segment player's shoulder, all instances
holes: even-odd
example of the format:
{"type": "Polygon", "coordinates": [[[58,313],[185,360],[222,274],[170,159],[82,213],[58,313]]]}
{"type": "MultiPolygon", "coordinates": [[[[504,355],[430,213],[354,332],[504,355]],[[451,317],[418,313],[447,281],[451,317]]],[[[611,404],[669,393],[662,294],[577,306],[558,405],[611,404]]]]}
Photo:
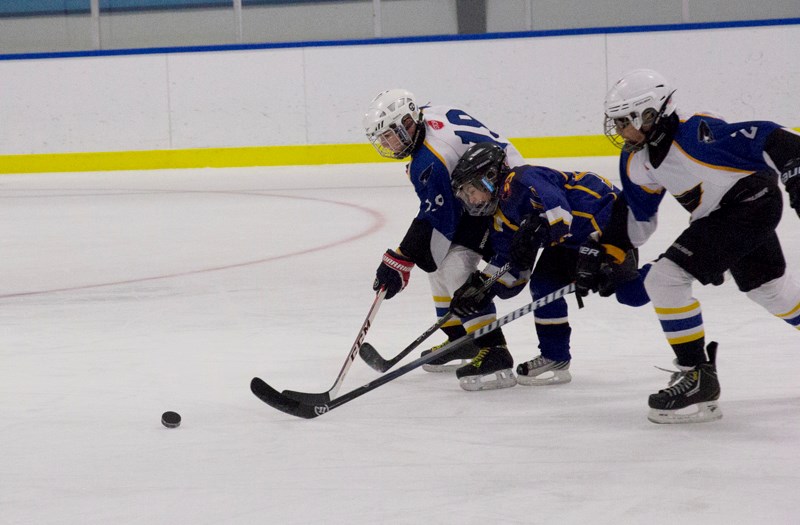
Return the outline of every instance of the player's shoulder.
{"type": "Polygon", "coordinates": [[[440,176],[449,178],[449,174],[455,166],[459,158],[446,144],[434,137],[426,135],[424,143],[415,151],[409,164],[408,170],[412,181],[419,180],[420,183],[426,183],[431,176],[439,177],[440,176]]]}
{"type": "Polygon", "coordinates": [[[415,154],[415,157],[435,158],[451,172],[460,157],[466,150],[467,146],[461,138],[455,134],[456,129],[447,118],[447,112],[454,109],[449,106],[427,106],[423,112],[423,123],[425,127],[425,138],[423,144],[415,154]]]}
{"type": "Polygon", "coordinates": [[[535,188],[547,182],[563,183],[568,177],[563,173],[548,167],[535,165],[524,164],[513,168],[506,178],[506,185],[509,191],[514,192],[515,188],[535,188]]]}
{"type": "Polygon", "coordinates": [[[680,123],[677,138],[679,140],[687,138],[697,138],[699,132],[702,139],[702,133],[704,133],[708,130],[719,129],[728,125],[728,124],[722,116],[711,111],[700,111],[685,116],[679,114],[680,123]]]}
{"type": "Polygon", "coordinates": [[[520,173],[520,179],[548,179],[565,180],[569,177],[566,173],[546,166],[541,165],[524,164],[524,165],[515,167],[512,171],[516,171],[520,173]]]}
{"type": "Polygon", "coordinates": [[[724,124],[728,123],[723,116],[713,111],[705,110],[694,112],[689,114],[679,113],[679,117],[682,123],[690,123],[695,124],[702,121],[712,121],[724,124]]]}
{"type": "Polygon", "coordinates": [[[421,108],[423,122],[425,123],[427,132],[438,132],[449,128],[450,126],[448,118],[448,114],[454,111],[459,112],[459,109],[448,105],[426,105],[421,108]]]}

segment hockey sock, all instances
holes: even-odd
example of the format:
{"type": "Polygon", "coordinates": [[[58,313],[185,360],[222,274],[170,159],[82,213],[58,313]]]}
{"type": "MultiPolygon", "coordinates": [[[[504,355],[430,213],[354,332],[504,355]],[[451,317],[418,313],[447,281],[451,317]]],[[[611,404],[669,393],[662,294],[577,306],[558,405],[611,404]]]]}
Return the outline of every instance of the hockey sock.
{"type": "Polygon", "coordinates": [[[570,348],[571,326],[565,322],[561,323],[547,324],[540,323],[538,317],[535,326],[537,335],[539,342],[539,348],[543,357],[556,361],[571,361],[570,348]]]}

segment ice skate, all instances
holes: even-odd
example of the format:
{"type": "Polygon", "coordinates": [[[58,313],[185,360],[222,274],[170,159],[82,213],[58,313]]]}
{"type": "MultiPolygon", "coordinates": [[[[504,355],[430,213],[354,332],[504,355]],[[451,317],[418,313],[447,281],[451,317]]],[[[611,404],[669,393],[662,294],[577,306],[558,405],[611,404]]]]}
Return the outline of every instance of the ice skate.
{"type": "Polygon", "coordinates": [[[711,341],[707,348],[709,360],[694,367],[684,367],[676,365],[680,371],[674,372],[668,387],[654,394],[650,395],[649,402],[650,411],[648,417],[651,422],[663,424],[708,422],[720,419],[723,415],[717,402],[721,390],[717,375],[715,360],[717,343],[711,341]]]}
{"type": "Polygon", "coordinates": [[[475,391],[506,388],[515,386],[517,382],[512,370],[513,364],[513,359],[505,344],[491,347],[485,347],[481,349],[470,363],[460,368],[456,371],[462,389],[469,391],[475,391]]]}
{"type": "MultiPolygon", "coordinates": [[[[478,349],[475,345],[465,345],[456,349],[442,357],[434,360],[429,363],[422,365],[423,370],[436,373],[447,372],[454,372],[459,368],[467,364],[476,356],[478,349]]],[[[452,341],[447,340],[442,343],[422,352],[420,356],[425,356],[441,348],[452,341]]]]}
{"type": "Polygon", "coordinates": [[[540,386],[567,383],[571,381],[571,375],[569,371],[570,361],[555,361],[544,357],[540,355],[531,360],[517,366],[517,380],[519,384],[529,386],[540,386]]]}

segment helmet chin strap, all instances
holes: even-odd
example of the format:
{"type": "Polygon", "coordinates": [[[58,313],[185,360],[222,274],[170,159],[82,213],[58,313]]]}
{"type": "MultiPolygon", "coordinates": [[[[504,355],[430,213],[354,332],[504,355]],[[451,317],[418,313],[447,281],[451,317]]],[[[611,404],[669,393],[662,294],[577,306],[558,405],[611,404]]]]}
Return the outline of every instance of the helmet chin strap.
{"type": "Polygon", "coordinates": [[[665,159],[671,147],[672,141],[680,123],[678,115],[673,113],[660,122],[658,134],[648,140],[647,145],[651,164],[654,168],[658,168],[665,159]]]}
{"type": "Polygon", "coordinates": [[[670,148],[672,140],[679,124],[679,120],[675,112],[665,116],[664,113],[675,91],[673,90],[661,106],[656,116],[650,129],[646,134],[646,144],[649,152],[650,162],[654,168],[658,168],[665,158],[670,148]]]}
{"type": "Polygon", "coordinates": [[[412,142],[411,149],[411,153],[415,152],[424,141],[426,132],[426,130],[422,111],[420,111],[419,119],[416,122],[416,127],[414,135],[410,142],[412,142]]]}

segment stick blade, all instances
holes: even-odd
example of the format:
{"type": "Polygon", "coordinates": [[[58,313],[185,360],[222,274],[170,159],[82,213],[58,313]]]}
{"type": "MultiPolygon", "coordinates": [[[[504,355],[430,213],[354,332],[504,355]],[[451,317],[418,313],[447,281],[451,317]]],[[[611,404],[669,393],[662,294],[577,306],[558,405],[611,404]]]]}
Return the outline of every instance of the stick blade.
{"type": "Polygon", "coordinates": [[[365,342],[360,346],[359,354],[363,360],[372,368],[377,371],[383,373],[387,371],[391,367],[391,363],[381,357],[376,350],[370,343],[365,342]]]}
{"type": "Polygon", "coordinates": [[[280,393],[258,377],[254,377],[251,381],[250,387],[253,394],[265,403],[278,410],[293,416],[308,419],[312,419],[328,411],[328,404],[316,405],[309,405],[280,393]]]}
{"type": "Polygon", "coordinates": [[[301,403],[312,405],[325,405],[331,402],[330,392],[316,393],[311,393],[289,390],[288,389],[281,392],[282,395],[295,400],[301,403]]]}

